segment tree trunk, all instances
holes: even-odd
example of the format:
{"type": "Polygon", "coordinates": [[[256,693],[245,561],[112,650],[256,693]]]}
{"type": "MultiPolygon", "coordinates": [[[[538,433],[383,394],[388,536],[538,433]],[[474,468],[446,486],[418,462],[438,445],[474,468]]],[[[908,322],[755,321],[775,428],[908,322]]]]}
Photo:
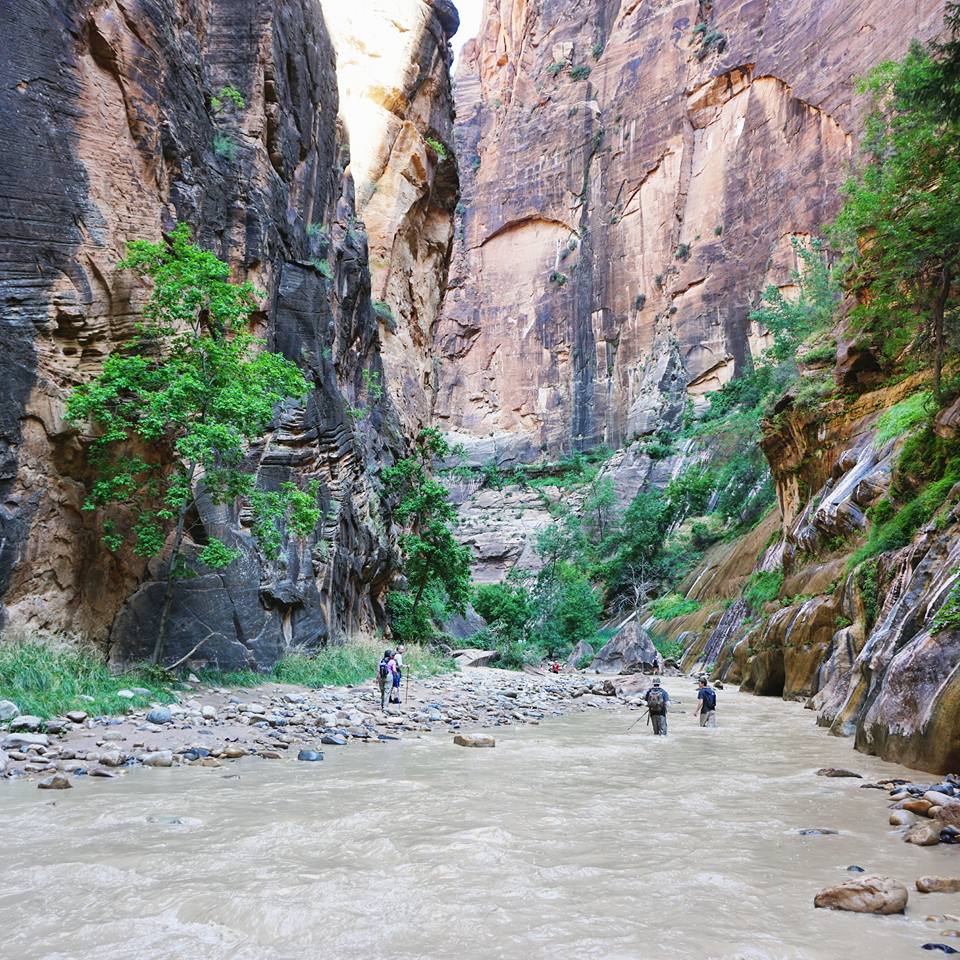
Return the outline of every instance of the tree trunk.
{"type": "Polygon", "coordinates": [[[942,372],[944,349],[944,316],[952,280],[952,274],[949,264],[945,264],[942,270],[940,288],[933,306],[934,371],[933,376],[933,391],[935,402],[940,405],[942,397],[942,372]]]}
{"type": "MultiPolygon", "coordinates": [[[[192,499],[189,500],[182,506],[178,517],[174,541],[170,559],[168,565],[164,600],[154,649],[151,659],[152,665],[159,665],[163,652],[169,615],[172,604],[176,565],[179,556],[184,534],[186,516],[192,499]]],[[[196,468],[195,464],[190,467],[188,475],[188,486],[192,489],[192,482],[196,468]]]]}
{"type": "Polygon", "coordinates": [[[427,578],[425,577],[421,582],[418,588],[411,611],[410,617],[412,623],[415,619],[416,613],[427,583],[427,578]]]}

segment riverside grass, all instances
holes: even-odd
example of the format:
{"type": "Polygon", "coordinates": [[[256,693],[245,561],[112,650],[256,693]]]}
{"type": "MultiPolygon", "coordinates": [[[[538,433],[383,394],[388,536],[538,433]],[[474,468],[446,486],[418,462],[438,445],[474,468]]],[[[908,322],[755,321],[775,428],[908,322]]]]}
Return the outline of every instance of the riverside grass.
{"type": "MultiPolygon", "coordinates": [[[[113,676],[106,664],[89,650],[41,640],[26,639],[0,643],[0,699],[11,699],[22,713],[46,719],[74,710],[83,710],[91,715],[119,715],[152,703],[172,703],[183,685],[154,669],[140,669],[113,676]],[[149,690],[149,695],[137,694],[131,699],[119,698],[118,691],[135,689],[149,690]]],[[[312,655],[296,651],[281,659],[271,672],[202,670],[197,674],[202,682],[215,686],[254,688],[270,682],[299,685],[314,688],[325,686],[351,686],[373,680],[383,647],[370,643],[359,643],[325,648],[312,655]]],[[[405,665],[411,676],[419,679],[457,670],[455,661],[426,647],[408,644],[405,655],[405,665]]]]}

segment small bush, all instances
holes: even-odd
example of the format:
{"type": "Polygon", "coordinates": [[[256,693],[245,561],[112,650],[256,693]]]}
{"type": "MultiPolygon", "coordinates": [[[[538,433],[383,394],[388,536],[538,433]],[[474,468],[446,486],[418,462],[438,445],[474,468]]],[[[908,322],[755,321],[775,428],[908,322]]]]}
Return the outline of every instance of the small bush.
{"type": "Polygon", "coordinates": [[[654,617],[659,620],[667,620],[693,613],[700,609],[701,605],[699,601],[683,597],[677,594],[667,594],[655,600],[649,604],[649,610],[654,617]]]}
{"type": "Polygon", "coordinates": [[[448,148],[442,142],[435,138],[427,137],[425,139],[426,144],[433,150],[441,161],[446,160],[450,154],[448,148]]]}
{"type": "Polygon", "coordinates": [[[595,60],[599,59],[604,49],[604,45],[602,41],[598,40],[592,44],[591,49],[591,54],[595,60]]]}
{"type": "Polygon", "coordinates": [[[565,61],[555,61],[548,66],[547,69],[548,74],[553,77],[557,77],[563,70],[568,63],[565,61]]]}
{"type": "Polygon", "coordinates": [[[236,145],[229,135],[217,133],[213,139],[213,145],[214,153],[219,157],[231,161],[235,160],[236,156],[236,145]]]}
{"type": "Polygon", "coordinates": [[[758,612],[766,602],[776,599],[782,587],[784,576],[782,568],[770,571],[757,571],[751,575],[743,591],[743,597],[748,605],[754,612],[758,612]]]}
{"type": "Polygon", "coordinates": [[[315,259],[311,261],[312,266],[319,272],[324,279],[329,280],[333,280],[333,272],[329,262],[326,260],[315,259]]]}
{"type": "Polygon", "coordinates": [[[931,623],[932,632],[938,632],[946,630],[955,630],[960,629],[960,582],[957,582],[951,589],[945,600],[934,616],[931,623]]]}
{"type": "Polygon", "coordinates": [[[219,113],[223,111],[226,103],[230,103],[236,108],[241,110],[245,108],[245,99],[237,88],[231,85],[226,85],[221,87],[217,94],[211,97],[211,107],[214,113],[219,113]]]}
{"type": "Polygon", "coordinates": [[[396,318],[394,312],[391,306],[386,302],[382,300],[373,300],[373,310],[378,317],[387,321],[392,321],[396,318]]]}
{"type": "Polygon", "coordinates": [[[834,362],[836,358],[836,347],[835,343],[828,343],[816,347],[800,355],[799,359],[800,363],[809,366],[816,366],[834,362]]]}
{"type": "Polygon", "coordinates": [[[575,81],[581,81],[587,79],[591,73],[591,68],[586,65],[578,65],[570,69],[570,77],[575,81]]]}
{"type": "Polygon", "coordinates": [[[647,298],[645,294],[641,293],[635,297],[634,305],[634,309],[638,311],[642,310],[644,308],[647,298]]]}
{"type": "Polygon", "coordinates": [[[877,421],[874,439],[875,446],[879,447],[896,437],[900,436],[917,426],[930,416],[931,395],[929,391],[922,391],[906,398],[884,412],[877,421]]]}
{"type": "Polygon", "coordinates": [[[549,281],[559,286],[563,286],[567,281],[567,276],[561,272],[554,270],[549,274],[549,281]]]}
{"type": "Polygon", "coordinates": [[[714,233],[717,237],[722,236],[724,228],[723,225],[717,225],[714,229],[714,233]]]}
{"type": "Polygon", "coordinates": [[[688,243],[680,243],[675,252],[675,259],[682,261],[687,261],[689,258],[691,250],[691,245],[688,243]]]}

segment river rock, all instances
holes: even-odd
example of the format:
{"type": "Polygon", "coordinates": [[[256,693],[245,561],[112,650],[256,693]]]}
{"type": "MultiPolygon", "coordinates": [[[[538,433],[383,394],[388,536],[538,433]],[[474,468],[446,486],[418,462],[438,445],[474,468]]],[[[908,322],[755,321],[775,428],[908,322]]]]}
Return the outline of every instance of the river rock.
{"type": "Polygon", "coordinates": [[[908,890],[900,881],[891,878],[876,876],[865,876],[851,879],[837,885],[826,888],[817,893],[814,902],[815,908],[822,908],[855,912],[881,914],[885,915],[903,913],[908,901],[908,890]]]}
{"type": "Polygon", "coordinates": [[[489,736],[465,734],[457,734],[454,738],[454,744],[466,747],[485,748],[491,748],[495,746],[495,739],[489,736]]]}
{"type": "Polygon", "coordinates": [[[37,785],[39,789],[59,790],[70,789],[72,785],[67,777],[61,774],[55,774],[40,781],[37,785]]]}
{"type": "Polygon", "coordinates": [[[907,832],[904,837],[905,842],[917,845],[926,846],[937,845],[940,841],[940,828],[939,824],[930,822],[918,822],[911,827],[907,832]]]}
{"type": "Polygon", "coordinates": [[[0,749],[7,750],[15,750],[22,747],[37,746],[49,747],[49,737],[45,734],[17,733],[6,736],[0,743],[0,749]]]}
{"type": "Polygon", "coordinates": [[[344,736],[337,734],[324,734],[321,740],[322,744],[329,745],[345,745],[347,741],[344,736]]]}
{"type": "Polygon", "coordinates": [[[9,728],[12,731],[20,731],[35,732],[39,731],[42,724],[41,718],[33,715],[19,715],[10,721],[9,728]]]}
{"type": "Polygon", "coordinates": [[[19,707],[13,701],[7,700],[0,700],[0,723],[9,721],[20,715],[19,707]]]}
{"type": "Polygon", "coordinates": [[[117,691],[116,696],[121,699],[128,700],[134,699],[136,695],[134,691],[129,689],[124,688],[117,691]]]}
{"type": "Polygon", "coordinates": [[[927,815],[932,806],[930,801],[923,798],[918,799],[901,801],[901,808],[915,814],[923,816],[927,815]]]}
{"type": "Polygon", "coordinates": [[[118,751],[105,751],[99,754],[98,761],[103,767],[120,767],[124,761],[123,755],[118,751]]]}
{"type": "Polygon", "coordinates": [[[827,767],[821,768],[816,771],[817,776],[832,778],[855,778],[862,779],[862,775],[846,769],[840,768],[827,767]]]}
{"type": "Polygon", "coordinates": [[[67,719],[73,723],[77,724],[81,724],[88,718],[88,714],[82,710],[76,710],[70,711],[66,714],[67,719]]]}
{"type": "Polygon", "coordinates": [[[202,718],[208,720],[216,720],[218,716],[216,708],[210,705],[206,705],[202,707],[201,714],[202,718]]]}
{"type": "Polygon", "coordinates": [[[662,657],[656,649],[648,633],[634,619],[622,627],[618,633],[599,650],[589,668],[600,673],[614,674],[644,672],[644,673],[661,672],[663,667],[662,657]]]}
{"type": "Polygon", "coordinates": [[[90,777],[110,779],[118,777],[116,773],[101,766],[102,767],[93,767],[87,772],[90,777]]]}
{"type": "Polygon", "coordinates": [[[237,759],[246,756],[247,752],[244,748],[237,745],[228,745],[223,749],[222,754],[223,757],[229,759],[237,759]]]}
{"type": "Polygon", "coordinates": [[[920,949],[931,951],[938,951],[947,954],[956,954],[960,951],[950,946],[945,944],[929,942],[922,945],[920,949]]]}
{"type": "Polygon", "coordinates": [[[838,835],[839,831],[831,828],[804,828],[797,831],[802,836],[821,836],[838,835]]]}
{"type": "Polygon", "coordinates": [[[301,749],[298,753],[297,758],[299,761],[314,762],[323,760],[324,756],[322,752],[309,749],[301,749]]]}
{"type": "Polygon", "coordinates": [[[892,826],[909,826],[916,822],[916,816],[908,810],[895,810],[890,813],[889,822],[892,826]]]}
{"type": "Polygon", "coordinates": [[[938,791],[928,791],[924,793],[924,799],[928,801],[933,806],[946,806],[955,805],[960,806],[960,798],[938,791]]]}
{"type": "Polygon", "coordinates": [[[169,750],[160,750],[146,753],[140,756],[140,760],[144,765],[154,767],[171,767],[173,764],[173,753],[169,750]]]}
{"type": "Polygon", "coordinates": [[[452,655],[456,660],[459,667],[474,667],[487,666],[497,661],[500,657],[500,652],[495,650],[470,649],[455,650],[452,655]]]}
{"type": "Polygon", "coordinates": [[[937,876],[924,876],[916,880],[916,886],[918,891],[924,893],[956,893],[960,892],[960,878],[956,878],[937,876]]]}
{"type": "Polygon", "coordinates": [[[146,721],[159,725],[168,724],[173,721],[172,713],[168,707],[155,707],[148,712],[146,716],[146,721]]]}

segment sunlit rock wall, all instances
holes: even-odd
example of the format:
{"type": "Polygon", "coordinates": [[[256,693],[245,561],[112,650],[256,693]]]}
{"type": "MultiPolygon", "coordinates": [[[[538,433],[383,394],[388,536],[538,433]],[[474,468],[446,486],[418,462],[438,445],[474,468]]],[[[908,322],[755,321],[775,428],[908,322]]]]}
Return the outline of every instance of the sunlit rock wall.
{"type": "Polygon", "coordinates": [[[456,79],[456,142],[463,184],[450,286],[436,345],[444,360],[435,411],[438,422],[475,444],[482,440],[502,463],[604,443],[612,446],[675,422],[688,397],[697,398],[735,377],[758,347],[760,330],[752,330],[747,316],[759,291],[770,282],[787,284],[792,264],[791,236],[816,233],[836,210],[837,192],[854,147],[859,108],[853,81],[880,60],[903,52],[911,36],[930,36],[942,20],[941,0],[917,0],[892,14],[885,0],[693,0],[641,2],[634,0],[487,0],[482,34],[464,48],[456,79]]]}

